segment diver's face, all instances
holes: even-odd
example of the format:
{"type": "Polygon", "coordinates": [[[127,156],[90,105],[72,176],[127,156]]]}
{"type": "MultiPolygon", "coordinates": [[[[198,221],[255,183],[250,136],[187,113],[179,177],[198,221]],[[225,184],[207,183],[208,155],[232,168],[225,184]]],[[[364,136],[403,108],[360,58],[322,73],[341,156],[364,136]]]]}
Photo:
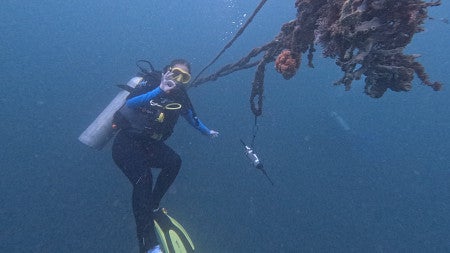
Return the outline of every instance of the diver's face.
{"type": "Polygon", "coordinates": [[[176,65],[172,66],[173,69],[178,68],[179,68],[190,74],[190,73],[187,66],[183,64],[174,64],[176,65]]]}
{"type": "Polygon", "coordinates": [[[183,64],[176,64],[173,66],[169,68],[171,69],[169,69],[172,73],[172,80],[174,81],[178,84],[183,83],[181,84],[186,84],[190,82],[191,77],[188,66],[187,66],[183,64]]]}

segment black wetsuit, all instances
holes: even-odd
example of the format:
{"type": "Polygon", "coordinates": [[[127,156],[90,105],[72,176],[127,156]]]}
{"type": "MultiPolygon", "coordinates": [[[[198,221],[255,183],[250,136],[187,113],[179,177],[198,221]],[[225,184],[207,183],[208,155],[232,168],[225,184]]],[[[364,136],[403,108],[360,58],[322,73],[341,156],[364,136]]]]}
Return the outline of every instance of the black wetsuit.
{"type": "Polygon", "coordinates": [[[130,95],[125,105],[119,112],[120,130],[115,138],[112,150],[113,159],[117,165],[127,177],[133,186],[132,203],[138,237],[140,252],[144,252],[158,244],[153,223],[153,210],[159,207],[159,203],[166,192],[175,179],[181,167],[181,158],[175,151],[163,142],[171,135],[179,114],[185,117],[188,122],[204,134],[209,134],[210,130],[200,121],[194,117],[186,92],[178,87],[169,93],[165,93],[156,85],[148,85],[143,81],[130,95]],[[161,168],[154,187],[151,168],[161,168]]]}

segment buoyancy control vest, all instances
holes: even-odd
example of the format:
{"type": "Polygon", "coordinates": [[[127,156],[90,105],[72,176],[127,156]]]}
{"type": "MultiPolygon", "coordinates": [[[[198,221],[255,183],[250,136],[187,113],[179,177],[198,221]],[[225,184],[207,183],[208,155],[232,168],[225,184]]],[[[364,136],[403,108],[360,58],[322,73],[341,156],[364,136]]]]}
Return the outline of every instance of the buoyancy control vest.
{"type": "MultiPolygon", "coordinates": [[[[129,129],[138,132],[146,132],[141,130],[143,129],[147,131],[145,118],[141,113],[137,113],[126,109],[124,104],[127,99],[147,92],[157,87],[160,82],[162,71],[156,71],[150,62],[146,60],[138,60],[136,64],[140,71],[136,76],[130,79],[126,85],[117,85],[122,89],[108,105],[84,131],[80,135],[78,138],[82,143],[90,147],[100,150],[103,148],[119,129],[129,129]]],[[[153,126],[155,133],[160,132],[161,139],[167,138],[171,133],[178,117],[174,120],[172,116],[167,117],[164,113],[160,118],[161,112],[158,116],[159,119],[169,120],[173,123],[168,125],[168,121],[165,122],[166,126],[160,125],[153,126]],[[157,129],[164,129],[164,131],[160,131],[157,129]]],[[[182,96],[174,100],[180,99],[182,107],[178,111],[178,115],[186,110],[191,110],[194,119],[198,123],[195,111],[183,86],[181,88],[182,96]]]]}
{"type": "MultiPolygon", "coordinates": [[[[172,133],[180,114],[186,113],[190,108],[190,102],[185,90],[181,88],[177,88],[168,93],[162,93],[150,101],[146,105],[136,108],[130,108],[125,103],[116,113],[114,119],[114,124],[119,128],[126,131],[134,137],[145,140],[160,141],[166,140],[172,133]]],[[[142,95],[159,87],[161,73],[156,81],[154,77],[145,77],[136,88],[132,90],[127,100],[137,96],[142,95]]]]}

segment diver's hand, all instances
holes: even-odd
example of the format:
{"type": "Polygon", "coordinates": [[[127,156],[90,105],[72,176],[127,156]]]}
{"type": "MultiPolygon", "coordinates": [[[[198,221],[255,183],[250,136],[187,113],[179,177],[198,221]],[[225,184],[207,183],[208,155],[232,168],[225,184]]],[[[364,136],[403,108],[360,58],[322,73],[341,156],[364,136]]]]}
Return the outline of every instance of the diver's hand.
{"type": "Polygon", "coordinates": [[[219,132],[214,130],[210,130],[209,135],[211,138],[217,138],[219,136],[219,132]]]}
{"type": "Polygon", "coordinates": [[[165,72],[167,73],[162,74],[162,76],[161,81],[159,86],[161,90],[165,91],[163,92],[168,92],[174,88],[176,87],[176,85],[175,81],[172,80],[173,73],[169,71],[165,72]]]}

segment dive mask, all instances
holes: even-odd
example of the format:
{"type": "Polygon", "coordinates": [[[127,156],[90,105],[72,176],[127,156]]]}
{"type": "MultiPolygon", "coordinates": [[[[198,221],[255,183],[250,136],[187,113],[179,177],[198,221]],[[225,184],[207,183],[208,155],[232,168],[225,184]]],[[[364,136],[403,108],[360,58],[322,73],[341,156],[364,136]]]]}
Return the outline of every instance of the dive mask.
{"type": "Polygon", "coordinates": [[[191,76],[186,70],[179,68],[175,67],[169,69],[173,74],[172,79],[177,82],[180,83],[186,84],[190,81],[191,77],[191,76]]]}

